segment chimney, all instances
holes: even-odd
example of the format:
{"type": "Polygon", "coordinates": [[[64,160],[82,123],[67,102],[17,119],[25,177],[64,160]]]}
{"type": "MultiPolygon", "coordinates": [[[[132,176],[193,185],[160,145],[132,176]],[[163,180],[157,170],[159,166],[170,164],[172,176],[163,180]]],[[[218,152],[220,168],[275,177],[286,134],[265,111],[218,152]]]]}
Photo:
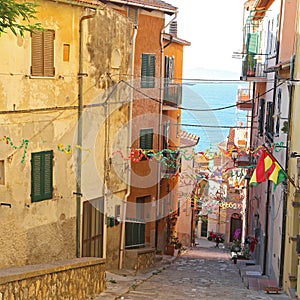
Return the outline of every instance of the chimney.
{"type": "Polygon", "coordinates": [[[174,35],[172,36],[177,36],[177,21],[173,21],[170,25],[169,30],[169,34],[174,35]]]}

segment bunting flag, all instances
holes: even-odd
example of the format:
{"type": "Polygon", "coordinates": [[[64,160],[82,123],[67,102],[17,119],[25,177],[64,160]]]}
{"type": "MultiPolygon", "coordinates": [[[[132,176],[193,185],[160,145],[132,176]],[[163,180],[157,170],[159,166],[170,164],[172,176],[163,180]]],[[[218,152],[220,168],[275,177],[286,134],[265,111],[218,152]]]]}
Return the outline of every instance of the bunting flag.
{"type": "Polygon", "coordinates": [[[271,167],[273,163],[273,160],[263,149],[261,157],[259,159],[255,170],[254,171],[249,183],[255,186],[262,182],[266,181],[267,179],[267,173],[268,171],[271,167]]]}
{"type": "Polygon", "coordinates": [[[268,172],[268,179],[274,182],[274,192],[276,189],[276,187],[286,179],[287,179],[287,175],[281,167],[275,160],[272,166],[268,172]]]}
{"type": "Polygon", "coordinates": [[[255,186],[262,182],[266,181],[268,179],[274,182],[274,189],[275,190],[277,186],[285,180],[288,176],[276,160],[271,154],[269,154],[264,150],[262,153],[261,157],[260,157],[255,170],[254,171],[249,183],[255,186]]]}

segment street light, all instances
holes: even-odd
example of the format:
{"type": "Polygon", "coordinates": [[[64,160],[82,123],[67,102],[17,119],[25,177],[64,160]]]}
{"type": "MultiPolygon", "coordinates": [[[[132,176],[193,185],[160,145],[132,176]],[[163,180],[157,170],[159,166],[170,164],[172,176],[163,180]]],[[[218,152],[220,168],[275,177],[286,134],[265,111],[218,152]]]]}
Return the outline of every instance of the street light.
{"type": "Polygon", "coordinates": [[[236,161],[238,157],[238,153],[236,149],[234,148],[231,153],[231,156],[234,162],[234,166],[236,163],[236,161]]]}

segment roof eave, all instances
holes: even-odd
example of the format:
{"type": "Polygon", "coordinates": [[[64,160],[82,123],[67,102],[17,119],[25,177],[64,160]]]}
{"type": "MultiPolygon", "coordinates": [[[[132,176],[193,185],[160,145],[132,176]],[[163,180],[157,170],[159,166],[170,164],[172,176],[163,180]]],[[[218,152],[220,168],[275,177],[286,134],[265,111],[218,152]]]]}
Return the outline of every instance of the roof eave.
{"type": "Polygon", "coordinates": [[[108,1],[104,1],[107,2],[116,3],[131,6],[133,6],[146,9],[151,10],[161,11],[167,14],[172,15],[176,13],[177,12],[177,8],[175,6],[174,9],[169,9],[161,7],[139,3],[134,3],[129,1],[123,0],[110,0],[108,1]]]}

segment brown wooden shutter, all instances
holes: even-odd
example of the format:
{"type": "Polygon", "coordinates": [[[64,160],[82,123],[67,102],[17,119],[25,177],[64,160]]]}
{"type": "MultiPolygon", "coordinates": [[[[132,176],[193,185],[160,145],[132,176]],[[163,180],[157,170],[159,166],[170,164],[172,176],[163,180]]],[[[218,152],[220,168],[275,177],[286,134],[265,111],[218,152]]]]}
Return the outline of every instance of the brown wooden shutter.
{"type": "Polygon", "coordinates": [[[43,76],[43,32],[34,32],[36,33],[32,33],[32,40],[31,59],[32,64],[31,69],[31,75],[34,76],[43,76]]]}
{"type": "Polygon", "coordinates": [[[48,30],[36,32],[32,34],[32,44],[31,55],[32,59],[31,74],[33,76],[41,76],[52,77],[55,75],[54,62],[54,40],[55,34],[54,30],[48,30]]]}
{"type": "Polygon", "coordinates": [[[44,32],[44,76],[48,76],[50,77],[54,76],[54,31],[52,30],[48,30],[44,32]]]}

